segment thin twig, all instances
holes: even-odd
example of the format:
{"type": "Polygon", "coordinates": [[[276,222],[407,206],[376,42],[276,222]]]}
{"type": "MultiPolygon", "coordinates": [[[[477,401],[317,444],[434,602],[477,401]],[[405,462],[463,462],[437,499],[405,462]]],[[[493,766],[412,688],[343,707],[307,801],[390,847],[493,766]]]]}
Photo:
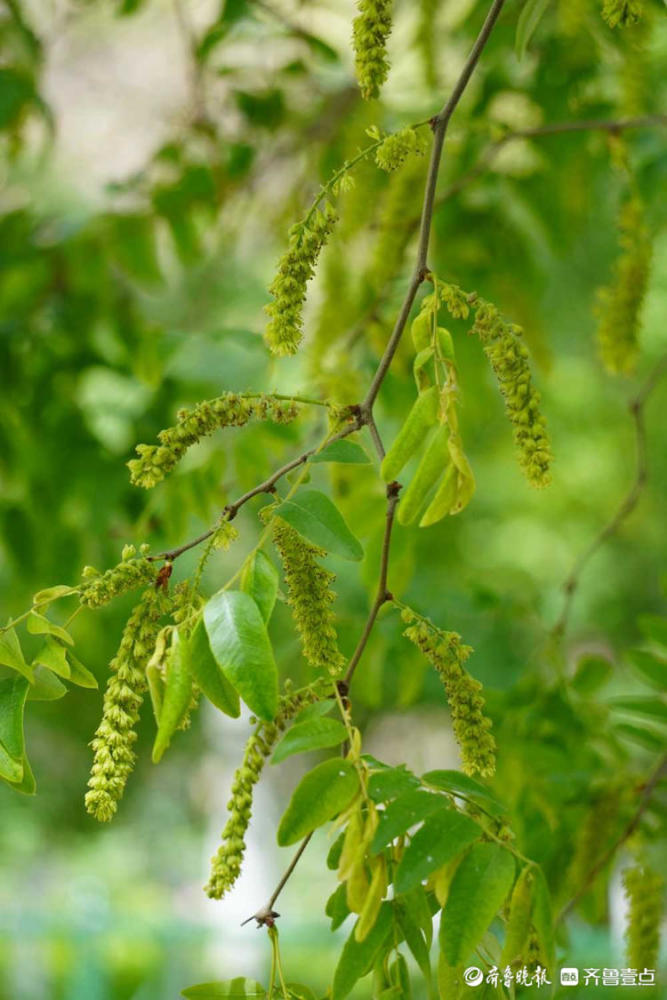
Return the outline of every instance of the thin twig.
{"type": "Polygon", "coordinates": [[[662,377],[667,371],[667,356],[665,356],[655,366],[629,404],[635,432],[635,475],[629,489],[612,517],[602,528],[576,560],[562,587],[564,594],[562,610],[552,630],[553,636],[562,637],[568,625],[574,595],[580,584],[582,574],[591,559],[602,545],[614,534],[635,508],[640,499],[648,478],[648,469],[646,449],[646,431],[644,417],[645,404],[662,377]]]}
{"type": "Polygon", "coordinates": [[[657,786],[663,778],[667,776],[667,754],[664,754],[660,759],[643,786],[641,795],[636,809],[632,817],[621,834],[595,864],[591,868],[585,881],[575,894],[561,910],[555,923],[560,923],[584,896],[600,873],[612,859],[621,846],[628,840],[638,827],[644,814],[648,807],[652,796],[657,786]]]}

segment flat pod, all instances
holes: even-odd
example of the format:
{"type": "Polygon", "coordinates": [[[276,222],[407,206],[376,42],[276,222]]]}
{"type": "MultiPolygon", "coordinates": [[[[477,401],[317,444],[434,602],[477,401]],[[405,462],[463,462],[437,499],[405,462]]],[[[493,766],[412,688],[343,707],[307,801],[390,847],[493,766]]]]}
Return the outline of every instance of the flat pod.
{"type": "Polygon", "coordinates": [[[388,482],[393,481],[413,455],[418,451],[423,442],[426,431],[436,423],[438,412],[438,394],[436,388],[432,386],[419,394],[397,436],[382,462],[381,471],[384,481],[388,482]]]}

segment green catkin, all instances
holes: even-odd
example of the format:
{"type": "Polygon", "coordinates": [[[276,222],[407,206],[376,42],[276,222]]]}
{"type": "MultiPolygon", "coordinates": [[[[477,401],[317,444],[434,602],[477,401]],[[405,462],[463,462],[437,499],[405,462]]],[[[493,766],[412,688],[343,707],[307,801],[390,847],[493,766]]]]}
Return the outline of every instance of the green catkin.
{"type": "Polygon", "coordinates": [[[121,562],[102,573],[88,566],[83,569],[83,582],[80,587],[80,604],[92,608],[98,608],[108,603],[117,596],[150,583],[155,579],[157,571],[156,564],[147,558],[145,554],[148,550],[148,546],[142,546],[141,555],[137,558],[135,546],[127,545],[123,549],[121,562]]]}
{"type": "Polygon", "coordinates": [[[446,691],[453,722],[454,733],[460,748],[463,773],[490,776],[495,772],[495,741],[490,732],[492,721],[484,715],[484,699],[481,694],[482,685],[467,672],[464,665],[472,651],[471,647],[462,644],[461,638],[456,632],[443,632],[407,608],[402,611],[402,619],[408,626],[404,633],[421,651],[440,675],[446,691]]]}
{"type": "Polygon", "coordinates": [[[298,417],[299,407],[295,401],[281,399],[267,395],[252,397],[228,392],[215,399],[204,401],[191,408],[179,411],[177,424],[158,432],[159,445],[140,444],[135,448],[139,457],[128,462],[131,483],[148,489],[154,486],[173,470],[189,448],[219,428],[244,426],[252,417],[284,424],[298,417]]]}
{"type": "Polygon", "coordinates": [[[624,799],[628,797],[627,786],[623,787],[618,782],[596,791],[591,796],[591,804],[582,821],[578,824],[576,840],[573,846],[573,852],[566,879],[565,886],[567,891],[576,892],[586,880],[591,869],[598,861],[617,830],[624,799]]]}
{"type": "Polygon", "coordinates": [[[618,26],[624,27],[638,22],[641,18],[643,14],[643,3],[639,0],[603,0],[602,9],[602,17],[612,29],[618,26]]]}
{"type": "Polygon", "coordinates": [[[376,165],[389,174],[401,167],[409,157],[414,155],[423,156],[425,151],[425,145],[421,135],[413,128],[409,127],[388,135],[377,149],[375,155],[376,165]]]}
{"type": "Polygon", "coordinates": [[[411,229],[405,222],[418,214],[424,175],[424,161],[418,158],[412,158],[390,180],[381,208],[378,221],[378,234],[367,273],[365,278],[375,292],[381,292],[390,281],[401,271],[407,247],[412,235],[411,229]]]}
{"type": "Polygon", "coordinates": [[[657,966],[660,942],[660,931],[664,906],[664,881],[660,875],[641,865],[623,871],[623,883],[629,906],[626,933],[627,957],[628,965],[635,969],[653,969],[657,966]]]}
{"type": "Polygon", "coordinates": [[[209,881],[204,890],[210,898],[222,899],[239,877],[246,846],[244,839],[251,817],[254,787],[259,779],[266,760],[271,753],[281,734],[291,720],[304,705],[316,700],[316,696],[310,689],[303,692],[281,696],[277,714],[274,722],[261,722],[255,729],[246,745],[242,762],[235,774],[231,789],[231,797],[227,806],[229,815],[222,833],[222,843],[211,861],[211,868],[209,881]]]}
{"type": "Polygon", "coordinates": [[[302,339],[302,315],[308,281],[313,277],[319,256],[337,220],[335,209],[327,202],[323,211],[315,210],[306,222],[297,224],[290,231],[288,249],[280,260],[277,273],[269,289],[275,300],[264,308],[271,318],[265,330],[265,340],[273,355],[282,356],[295,354],[302,339]]]}
{"type": "Polygon", "coordinates": [[[155,646],[164,599],[159,591],[150,588],[144,595],[133,611],[124,629],[118,651],[110,665],[110,675],[104,697],[102,719],[91,744],[95,755],[85,801],[87,811],[100,822],[109,822],[115,813],[135,761],[134,744],[137,738],[135,729],[147,684],[145,668],[155,646]]]}
{"type": "Polygon", "coordinates": [[[288,601],[301,640],[304,658],[315,668],[325,670],[332,676],[338,674],[346,661],[338,649],[334,615],[331,606],[336,598],[330,586],[335,578],[334,574],[320,565],[317,560],[325,556],[325,552],[308,542],[294,529],[279,517],[273,519],[273,540],[281,557],[288,589],[288,601]]]}
{"type": "Polygon", "coordinates": [[[505,401],[506,411],[514,429],[514,439],[520,465],[529,482],[534,486],[541,487],[548,485],[550,481],[549,471],[552,455],[544,417],[540,414],[540,395],[532,384],[529,363],[528,351],[523,342],[521,328],[503,320],[496,306],[479,299],[475,306],[476,313],[472,332],[479,336],[505,401]]]}
{"type": "Polygon", "coordinates": [[[619,220],[619,244],[621,252],[615,263],[613,282],[598,292],[597,314],[598,322],[597,337],[600,356],[605,367],[611,374],[629,374],[635,369],[639,349],[638,340],[640,313],[648,282],[651,254],[651,244],[643,216],[643,208],[639,197],[633,196],[622,208],[619,220]]]}
{"type": "Polygon", "coordinates": [[[392,16],[393,0],[358,0],[359,15],[353,21],[353,46],[355,54],[355,64],[357,77],[362,95],[367,100],[378,97],[382,86],[388,76],[389,66],[386,50],[387,39],[392,29],[392,16]]]}
{"type": "Polygon", "coordinates": [[[435,23],[439,4],[439,0],[419,0],[419,20],[416,37],[416,41],[421,53],[423,62],[424,81],[427,87],[431,91],[437,90],[439,86],[436,58],[436,36],[435,23]]]}

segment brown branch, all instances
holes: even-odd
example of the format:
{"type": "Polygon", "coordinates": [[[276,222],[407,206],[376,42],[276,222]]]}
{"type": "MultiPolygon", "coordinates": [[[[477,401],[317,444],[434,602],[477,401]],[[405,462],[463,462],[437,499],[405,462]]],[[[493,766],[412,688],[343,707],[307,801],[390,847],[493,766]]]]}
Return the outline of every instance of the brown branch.
{"type": "Polygon", "coordinates": [[[591,559],[602,545],[615,534],[620,526],[636,507],[640,499],[648,478],[648,469],[646,449],[646,431],[644,417],[645,404],[662,377],[667,371],[667,356],[664,356],[655,366],[629,404],[629,409],[633,420],[635,433],[635,475],[629,489],[612,517],[602,528],[576,560],[562,587],[564,593],[563,606],[559,617],[552,630],[554,636],[559,637],[563,635],[567,627],[574,595],[580,584],[582,573],[591,559]]]}
{"type": "Polygon", "coordinates": [[[628,840],[638,827],[644,814],[648,808],[652,795],[663,777],[667,777],[667,754],[663,754],[643,786],[641,795],[636,809],[632,817],[618,838],[591,868],[585,881],[575,894],[561,910],[555,923],[560,923],[585,895],[597,877],[612,859],[621,846],[628,840]]]}

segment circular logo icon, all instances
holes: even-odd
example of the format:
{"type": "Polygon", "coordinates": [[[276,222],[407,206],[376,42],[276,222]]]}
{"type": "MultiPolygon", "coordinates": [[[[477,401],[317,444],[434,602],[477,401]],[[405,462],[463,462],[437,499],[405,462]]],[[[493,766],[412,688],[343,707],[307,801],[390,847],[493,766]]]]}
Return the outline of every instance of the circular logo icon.
{"type": "Polygon", "coordinates": [[[481,969],[473,966],[466,969],[463,977],[466,984],[471,987],[477,986],[483,982],[484,975],[481,969]]]}

